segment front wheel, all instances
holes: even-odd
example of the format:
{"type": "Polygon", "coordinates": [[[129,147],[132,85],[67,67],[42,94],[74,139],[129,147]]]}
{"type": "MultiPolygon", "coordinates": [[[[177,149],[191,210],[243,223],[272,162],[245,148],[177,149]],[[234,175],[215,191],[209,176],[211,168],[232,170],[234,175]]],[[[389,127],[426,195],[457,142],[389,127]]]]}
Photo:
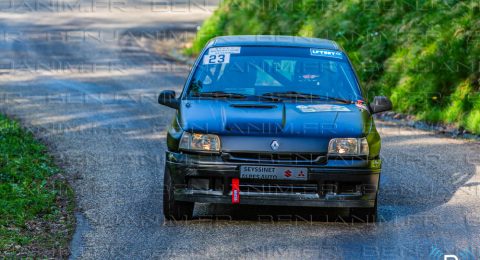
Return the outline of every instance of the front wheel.
{"type": "Polygon", "coordinates": [[[165,167],[164,176],[163,204],[163,211],[165,219],[172,220],[191,219],[193,216],[194,202],[188,202],[178,201],[174,200],[174,185],[168,167],[165,167]]]}

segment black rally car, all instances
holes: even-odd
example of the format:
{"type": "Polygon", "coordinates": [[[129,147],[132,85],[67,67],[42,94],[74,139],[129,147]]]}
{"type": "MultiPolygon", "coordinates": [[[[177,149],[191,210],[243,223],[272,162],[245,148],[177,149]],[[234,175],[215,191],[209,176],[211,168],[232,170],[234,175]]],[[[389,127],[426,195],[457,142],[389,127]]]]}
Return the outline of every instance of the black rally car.
{"type": "Polygon", "coordinates": [[[346,207],[351,209],[351,213],[372,220],[376,217],[378,187],[381,168],[380,151],[381,141],[371,114],[391,110],[392,104],[385,96],[376,97],[369,104],[347,56],[335,42],[321,39],[279,36],[228,36],[214,38],[206,45],[196,61],[181,94],[177,98],[174,90],[163,91],[158,98],[160,104],[176,109],[176,116],[168,129],[163,202],[166,219],[191,218],[195,202],[210,203],[299,206],[316,207],[346,207]]]}

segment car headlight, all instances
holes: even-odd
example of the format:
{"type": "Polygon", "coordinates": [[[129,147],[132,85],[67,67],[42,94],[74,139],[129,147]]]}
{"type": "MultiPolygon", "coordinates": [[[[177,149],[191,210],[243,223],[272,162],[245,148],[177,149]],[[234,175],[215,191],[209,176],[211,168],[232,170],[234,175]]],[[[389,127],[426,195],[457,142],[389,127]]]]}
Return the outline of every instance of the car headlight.
{"type": "Polygon", "coordinates": [[[328,154],[333,155],[369,155],[369,148],[368,143],[366,138],[336,138],[330,140],[328,150],[328,154]]]}
{"type": "Polygon", "coordinates": [[[201,151],[212,151],[216,152],[220,151],[220,140],[219,136],[212,134],[203,134],[193,133],[184,132],[182,136],[180,141],[179,148],[184,150],[201,151]]]}

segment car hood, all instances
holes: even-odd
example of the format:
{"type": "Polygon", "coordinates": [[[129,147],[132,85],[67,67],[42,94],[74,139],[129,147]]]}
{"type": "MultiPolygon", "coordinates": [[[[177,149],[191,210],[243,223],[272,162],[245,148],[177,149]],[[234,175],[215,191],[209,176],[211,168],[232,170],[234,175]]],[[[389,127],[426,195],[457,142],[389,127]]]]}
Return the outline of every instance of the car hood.
{"type": "Polygon", "coordinates": [[[333,138],[346,137],[351,137],[355,138],[367,136],[372,129],[373,125],[372,117],[366,109],[359,108],[355,104],[325,103],[284,103],[280,102],[270,103],[250,101],[201,100],[183,100],[177,114],[177,122],[184,131],[193,132],[218,134],[221,138],[222,152],[263,153],[292,153],[327,153],[329,141],[333,138]],[[273,147],[274,140],[278,147],[273,147]]]}
{"type": "Polygon", "coordinates": [[[180,105],[179,118],[180,127],[185,131],[194,132],[210,133],[227,136],[231,135],[254,136],[276,136],[329,137],[361,137],[367,134],[371,126],[371,117],[368,111],[360,108],[353,104],[327,103],[308,103],[302,102],[284,103],[280,102],[270,103],[250,101],[206,100],[183,100],[180,105]]]}

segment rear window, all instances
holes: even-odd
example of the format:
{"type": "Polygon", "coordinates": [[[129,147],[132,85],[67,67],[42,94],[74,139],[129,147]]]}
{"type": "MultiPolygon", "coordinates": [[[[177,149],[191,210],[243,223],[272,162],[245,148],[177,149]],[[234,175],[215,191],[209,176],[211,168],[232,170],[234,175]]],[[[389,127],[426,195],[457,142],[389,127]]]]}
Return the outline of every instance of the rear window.
{"type": "Polygon", "coordinates": [[[187,91],[187,96],[194,96],[203,92],[213,92],[217,91],[259,96],[266,93],[277,92],[287,92],[292,91],[332,97],[353,100],[361,99],[361,93],[350,64],[342,52],[311,48],[277,47],[233,47],[225,47],[211,48],[205,52],[195,72],[187,91]]]}

